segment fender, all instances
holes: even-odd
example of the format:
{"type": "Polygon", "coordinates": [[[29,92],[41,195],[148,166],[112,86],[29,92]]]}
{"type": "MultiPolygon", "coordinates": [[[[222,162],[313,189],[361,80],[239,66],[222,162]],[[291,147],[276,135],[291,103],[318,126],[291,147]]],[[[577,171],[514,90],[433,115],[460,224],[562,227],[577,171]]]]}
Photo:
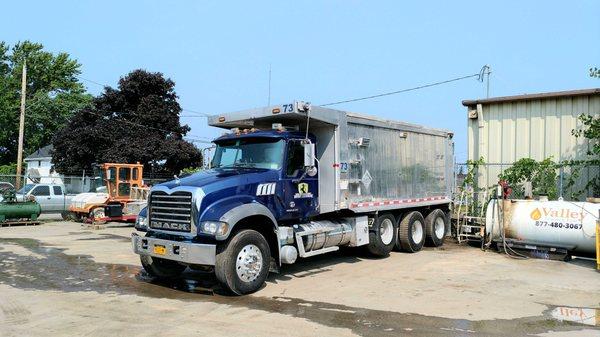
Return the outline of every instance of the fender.
{"type": "Polygon", "coordinates": [[[269,208],[258,202],[251,196],[244,195],[240,196],[234,196],[220,200],[207,207],[200,217],[199,222],[210,220],[216,220],[226,222],[230,225],[226,234],[224,235],[215,237],[218,241],[226,240],[237,223],[243,219],[253,215],[263,215],[270,219],[273,225],[272,229],[276,235],[277,233],[278,227],[276,219],[272,212],[269,208]]]}
{"type": "Polygon", "coordinates": [[[265,206],[256,202],[244,204],[231,209],[221,216],[220,221],[230,224],[228,231],[223,237],[223,240],[227,239],[236,224],[241,220],[250,216],[257,215],[261,215],[265,216],[271,220],[273,226],[272,229],[277,236],[278,231],[278,227],[277,222],[274,216],[270,210],[265,206]]]}
{"type": "Polygon", "coordinates": [[[236,224],[241,220],[249,216],[258,215],[262,215],[268,217],[272,223],[272,229],[274,232],[276,240],[277,254],[276,262],[278,266],[281,266],[281,247],[278,236],[278,224],[272,212],[265,206],[257,202],[251,202],[253,203],[243,204],[233,208],[226,212],[219,220],[232,225],[228,228],[228,232],[223,236],[223,240],[227,239],[236,224]]]}
{"type": "Polygon", "coordinates": [[[278,266],[281,265],[280,249],[281,249],[278,237],[278,223],[272,211],[267,207],[255,200],[254,196],[246,195],[237,195],[221,199],[207,207],[202,213],[199,219],[198,224],[203,221],[216,220],[228,223],[229,227],[224,235],[215,237],[215,240],[222,241],[227,239],[237,224],[242,220],[250,216],[261,215],[267,217],[271,222],[271,229],[275,235],[276,240],[277,252],[278,257],[276,259],[278,266]]]}

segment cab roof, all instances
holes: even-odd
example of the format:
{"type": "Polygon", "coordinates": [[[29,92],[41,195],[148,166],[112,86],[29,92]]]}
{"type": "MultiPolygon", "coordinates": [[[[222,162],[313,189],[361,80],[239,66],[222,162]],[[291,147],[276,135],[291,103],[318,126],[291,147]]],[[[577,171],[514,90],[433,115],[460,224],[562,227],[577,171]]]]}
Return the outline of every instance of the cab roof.
{"type": "Polygon", "coordinates": [[[221,141],[236,139],[261,138],[286,139],[284,140],[293,139],[303,139],[306,134],[300,131],[290,131],[268,130],[257,130],[253,131],[249,130],[245,132],[242,129],[239,133],[233,132],[225,134],[215,139],[214,142],[217,143],[221,141]]]}

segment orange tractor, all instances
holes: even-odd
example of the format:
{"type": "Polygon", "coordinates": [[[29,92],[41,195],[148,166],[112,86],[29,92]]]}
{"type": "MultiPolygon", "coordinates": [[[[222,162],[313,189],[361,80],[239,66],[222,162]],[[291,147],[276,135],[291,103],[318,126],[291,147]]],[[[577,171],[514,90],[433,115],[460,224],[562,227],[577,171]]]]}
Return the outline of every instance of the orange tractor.
{"type": "Polygon", "coordinates": [[[112,221],[119,221],[134,222],[139,211],[146,206],[148,188],[143,185],[142,174],[143,176],[143,164],[131,164],[105,163],[97,166],[98,171],[97,178],[103,186],[96,188],[96,192],[80,193],[73,198],[69,208],[72,216],[79,220],[92,223],[112,221]]]}

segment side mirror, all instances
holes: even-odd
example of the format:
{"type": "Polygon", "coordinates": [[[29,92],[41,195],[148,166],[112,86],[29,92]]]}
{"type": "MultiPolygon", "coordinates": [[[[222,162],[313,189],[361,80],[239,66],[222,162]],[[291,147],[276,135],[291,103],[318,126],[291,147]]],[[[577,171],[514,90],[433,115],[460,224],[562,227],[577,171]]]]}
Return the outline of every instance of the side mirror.
{"type": "Polygon", "coordinates": [[[316,175],[317,173],[315,153],[315,144],[311,143],[307,143],[303,145],[304,149],[304,164],[306,171],[307,175],[312,177],[316,175]]]}
{"type": "Polygon", "coordinates": [[[309,143],[305,143],[307,144],[303,144],[304,150],[304,166],[307,167],[314,167],[315,165],[315,144],[309,143]]]}

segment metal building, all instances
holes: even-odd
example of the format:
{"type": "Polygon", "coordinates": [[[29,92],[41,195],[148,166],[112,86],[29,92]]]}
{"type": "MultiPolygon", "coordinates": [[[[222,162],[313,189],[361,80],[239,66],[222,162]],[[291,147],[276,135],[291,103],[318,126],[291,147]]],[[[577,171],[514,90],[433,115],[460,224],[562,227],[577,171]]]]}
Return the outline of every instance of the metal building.
{"type": "MultiPolygon", "coordinates": [[[[577,138],[572,135],[571,131],[582,124],[577,118],[581,114],[600,115],[600,88],[500,97],[477,100],[466,100],[461,103],[467,107],[468,123],[468,159],[477,160],[482,156],[487,164],[487,171],[479,174],[479,186],[490,186],[496,184],[498,175],[516,161],[522,158],[529,158],[540,160],[550,157],[556,162],[586,158],[587,142],[582,138],[577,138]]],[[[594,168],[582,170],[578,185],[585,184],[591,174],[597,174],[594,168]]]]}

